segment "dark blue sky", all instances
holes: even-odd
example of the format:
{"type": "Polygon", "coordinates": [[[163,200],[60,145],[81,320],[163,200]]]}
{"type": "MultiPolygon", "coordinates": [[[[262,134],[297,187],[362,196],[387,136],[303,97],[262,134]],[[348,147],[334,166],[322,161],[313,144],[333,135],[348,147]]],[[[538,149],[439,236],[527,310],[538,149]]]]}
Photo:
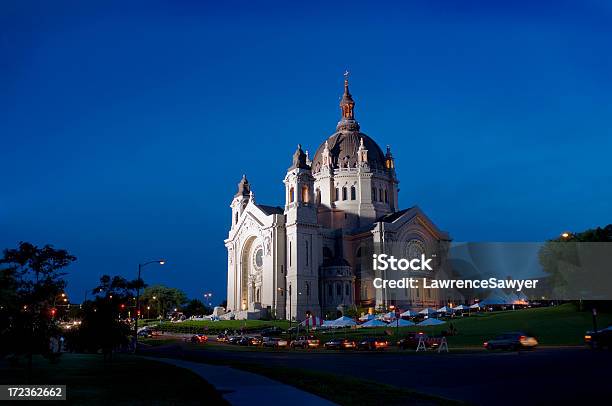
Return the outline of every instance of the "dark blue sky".
{"type": "Polygon", "coordinates": [[[351,87],[361,128],[382,146],[392,145],[401,184],[400,206],[418,205],[457,241],[535,241],[553,237],[563,230],[580,230],[610,222],[612,195],[611,137],[612,99],[612,9],[603,2],[509,2],[503,6],[480,2],[338,3],[226,3],[146,2],[94,7],[91,2],[42,2],[4,1],[0,7],[0,172],[0,247],[14,247],[21,240],[67,248],[80,258],[70,269],[69,292],[77,302],[103,272],[135,277],[137,262],[160,257],[168,258],[167,266],[146,268],[145,281],[181,287],[193,298],[212,290],[215,303],[225,298],[226,254],[223,243],[230,220],[229,204],[243,172],[250,178],[258,203],[283,205],[282,180],[298,142],[313,152],[335,129],[344,69],[352,70],[351,87]]]}

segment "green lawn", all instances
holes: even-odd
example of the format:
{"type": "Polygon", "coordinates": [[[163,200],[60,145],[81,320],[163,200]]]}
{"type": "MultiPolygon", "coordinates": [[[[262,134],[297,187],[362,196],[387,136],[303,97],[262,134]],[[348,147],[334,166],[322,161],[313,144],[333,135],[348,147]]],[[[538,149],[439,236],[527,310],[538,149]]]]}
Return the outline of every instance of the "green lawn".
{"type": "Polygon", "coordinates": [[[160,323],[151,323],[158,325],[161,330],[179,333],[215,333],[222,332],[227,329],[230,330],[239,330],[243,329],[247,331],[252,330],[256,330],[276,326],[286,330],[289,326],[289,321],[283,320],[274,320],[270,321],[258,320],[225,320],[215,321],[201,320],[197,321],[191,320],[187,320],[179,323],[164,322],[160,323]]]}
{"type": "MultiPolygon", "coordinates": [[[[53,364],[41,357],[34,357],[32,384],[48,384],[67,385],[67,398],[71,404],[81,404],[148,405],[152,404],[165,405],[183,404],[188,405],[223,405],[227,404],[213,387],[192,372],[181,368],[128,355],[116,355],[112,362],[104,362],[101,355],[63,354],[58,363],[53,364]]],[[[26,384],[25,359],[16,367],[9,367],[0,363],[0,384],[26,384]]]]}
{"type": "MultiPolygon", "coordinates": [[[[469,317],[463,317],[447,320],[447,324],[431,327],[412,327],[400,328],[400,334],[410,331],[424,331],[429,334],[437,335],[449,328],[448,322],[452,322],[459,334],[448,338],[449,345],[457,347],[481,347],[483,342],[503,332],[516,331],[522,331],[536,336],[541,345],[578,345],[582,344],[584,332],[592,328],[592,317],[590,311],[578,311],[573,304],[565,304],[561,306],[485,313],[474,313],[469,317]]],[[[188,321],[180,323],[162,323],[162,327],[168,331],[189,333],[204,332],[212,335],[225,330],[255,330],[273,326],[277,326],[283,329],[287,329],[289,325],[288,321],[280,320],[271,321],[249,320],[211,321],[188,321]]],[[[375,335],[384,335],[386,330],[395,335],[396,328],[391,325],[387,327],[371,329],[345,329],[322,333],[317,333],[323,341],[335,336],[361,337],[375,335]]],[[[607,313],[598,315],[598,326],[604,327],[612,323],[612,314],[607,313]]]]}
{"type": "MultiPolygon", "coordinates": [[[[469,317],[461,317],[449,320],[444,324],[439,326],[399,328],[400,333],[410,331],[423,331],[427,333],[436,335],[449,328],[449,321],[454,324],[458,334],[448,338],[449,346],[465,346],[469,347],[476,346],[481,347],[484,341],[504,332],[522,331],[537,337],[541,345],[582,345],[585,331],[592,329],[592,317],[590,311],[577,311],[573,304],[565,304],[561,306],[474,314],[469,317]]],[[[346,333],[338,332],[334,334],[359,337],[366,335],[382,335],[387,330],[395,334],[395,328],[390,326],[385,328],[351,330],[346,333]]],[[[598,319],[599,328],[612,324],[612,314],[599,314],[598,319]]],[[[329,333],[321,336],[328,337],[329,333]]]]}

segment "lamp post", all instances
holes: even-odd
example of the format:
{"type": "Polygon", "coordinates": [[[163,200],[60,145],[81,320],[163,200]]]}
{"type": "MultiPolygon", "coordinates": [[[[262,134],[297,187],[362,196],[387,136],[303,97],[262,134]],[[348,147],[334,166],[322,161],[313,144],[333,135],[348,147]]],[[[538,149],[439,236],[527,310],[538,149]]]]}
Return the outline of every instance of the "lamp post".
{"type": "Polygon", "coordinates": [[[134,353],[137,349],[137,343],[138,319],[140,311],[139,309],[140,299],[140,285],[141,275],[142,269],[146,266],[154,263],[158,263],[160,265],[164,265],[166,260],[160,259],[146,262],[141,264],[140,262],[138,265],[137,290],[136,295],[135,312],[134,333],[133,331],[134,337],[134,353]]]}
{"type": "Polygon", "coordinates": [[[211,296],[212,298],[212,293],[204,293],[205,303],[208,299],[208,304],[211,308],[212,307],[211,296]]]}
{"type": "MultiPolygon", "coordinates": [[[[289,309],[288,313],[289,319],[289,341],[291,341],[291,332],[292,322],[291,315],[291,311],[292,299],[291,301],[292,292],[291,285],[288,291],[289,299],[289,309]]],[[[285,292],[286,294],[287,290],[287,289],[278,287],[278,291],[285,292]]]]}

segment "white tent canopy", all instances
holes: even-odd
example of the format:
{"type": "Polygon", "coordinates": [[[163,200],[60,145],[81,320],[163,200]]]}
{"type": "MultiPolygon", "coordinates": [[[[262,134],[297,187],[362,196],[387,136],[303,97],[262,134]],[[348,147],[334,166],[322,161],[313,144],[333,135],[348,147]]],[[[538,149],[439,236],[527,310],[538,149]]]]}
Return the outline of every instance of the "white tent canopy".
{"type": "Polygon", "coordinates": [[[348,327],[357,325],[357,323],[352,319],[346,316],[343,316],[335,320],[331,321],[329,325],[332,327],[348,327]]]}
{"type": "Polygon", "coordinates": [[[428,307],[429,308],[422,309],[424,310],[419,311],[420,314],[431,315],[436,313],[436,310],[433,309],[428,307]]]}
{"type": "Polygon", "coordinates": [[[429,326],[445,324],[446,323],[445,321],[434,318],[429,318],[417,324],[419,326],[429,326]]]}
{"type": "Polygon", "coordinates": [[[468,307],[471,309],[478,309],[486,307],[486,305],[481,303],[476,303],[468,307]]]}
{"type": "Polygon", "coordinates": [[[382,321],[375,319],[373,319],[362,324],[360,327],[367,328],[381,327],[385,327],[389,325],[388,324],[382,321]]]}
{"type": "Polygon", "coordinates": [[[448,306],[445,306],[440,308],[436,311],[439,313],[452,313],[453,311],[453,309],[448,306]]]}
{"type": "Polygon", "coordinates": [[[358,319],[361,321],[367,321],[372,320],[376,318],[375,315],[371,314],[367,314],[362,316],[358,319]]]}
{"type": "Polygon", "coordinates": [[[398,319],[389,323],[389,326],[400,327],[406,327],[413,326],[416,324],[412,322],[407,320],[401,319],[398,319]]]}
{"type": "Polygon", "coordinates": [[[462,304],[463,305],[459,305],[453,308],[454,311],[464,311],[469,310],[469,307],[462,304]]]}
{"type": "Polygon", "coordinates": [[[399,317],[413,317],[418,315],[419,313],[412,310],[407,310],[399,315],[401,316],[399,317]]]}
{"type": "Polygon", "coordinates": [[[397,317],[396,316],[395,312],[389,311],[391,312],[385,313],[382,317],[383,319],[388,320],[393,320],[397,317]]]}

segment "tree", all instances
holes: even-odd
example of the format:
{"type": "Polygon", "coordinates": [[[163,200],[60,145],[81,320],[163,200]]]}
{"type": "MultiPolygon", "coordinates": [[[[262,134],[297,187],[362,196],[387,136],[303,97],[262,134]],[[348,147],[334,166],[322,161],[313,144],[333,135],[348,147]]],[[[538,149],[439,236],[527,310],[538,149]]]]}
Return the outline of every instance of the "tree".
{"type": "Polygon", "coordinates": [[[212,313],[212,308],[208,307],[202,301],[198,299],[192,299],[183,307],[182,311],[187,317],[207,315],[212,313]]]}
{"type": "Polygon", "coordinates": [[[112,359],[113,350],[119,347],[129,345],[131,332],[131,323],[127,316],[128,312],[135,316],[135,302],[134,297],[136,288],[143,285],[143,280],[128,280],[120,276],[103,275],[98,286],[93,289],[94,300],[88,302],[84,305],[82,322],[79,329],[72,331],[68,338],[68,343],[71,349],[78,351],[95,352],[101,349],[106,359],[112,359]]]}
{"type": "Polygon", "coordinates": [[[154,286],[146,287],[141,297],[142,302],[147,306],[149,306],[157,312],[158,316],[164,316],[166,312],[175,308],[179,308],[188,301],[185,293],[179,289],[167,287],[162,285],[156,285],[154,286]]]}
{"type": "Polygon", "coordinates": [[[76,257],[70,254],[65,249],[56,249],[50,245],[40,247],[27,242],[20,242],[16,249],[5,249],[0,260],[0,305],[2,309],[0,323],[0,337],[5,345],[1,346],[4,351],[12,351],[16,354],[28,353],[30,367],[32,353],[47,353],[49,339],[52,334],[56,333],[53,320],[55,300],[64,290],[67,282],[62,278],[66,275],[62,270],[75,261],[76,257]]]}
{"type": "Polygon", "coordinates": [[[548,297],[559,299],[608,298],[607,289],[609,285],[608,266],[611,260],[607,242],[612,242],[612,224],[606,226],[575,233],[563,233],[560,237],[547,241],[539,251],[539,260],[543,270],[548,274],[547,282],[548,288],[548,297]]]}

